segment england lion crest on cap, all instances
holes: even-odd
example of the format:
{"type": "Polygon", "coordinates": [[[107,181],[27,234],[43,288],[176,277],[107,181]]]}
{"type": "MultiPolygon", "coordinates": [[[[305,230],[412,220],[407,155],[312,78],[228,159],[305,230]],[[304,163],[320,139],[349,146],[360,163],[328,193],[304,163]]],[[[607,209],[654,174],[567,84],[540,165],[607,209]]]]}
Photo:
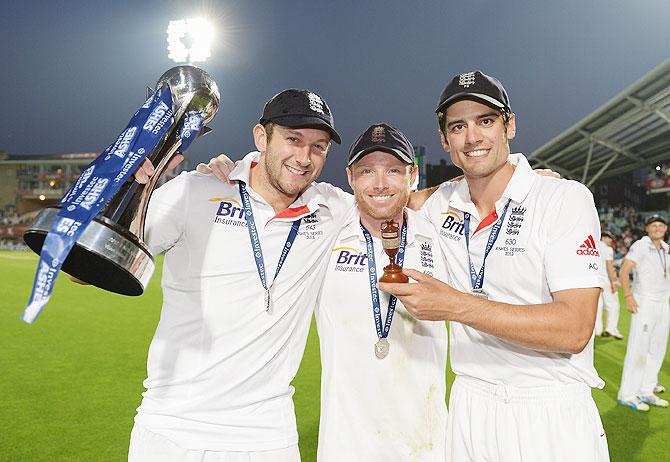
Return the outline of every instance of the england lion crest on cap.
{"type": "Polygon", "coordinates": [[[381,126],[375,126],[371,132],[371,141],[374,143],[385,143],[386,141],[386,134],[385,127],[381,126]]]}
{"type": "Polygon", "coordinates": [[[468,72],[470,73],[465,73],[460,75],[459,77],[459,81],[458,82],[460,86],[467,88],[475,83],[475,72],[468,72]]]}
{"type": "Polygon", "coordinates": [[[324,104],[322,99],[316,94],[312,92],[307,92],[307,96],[309,101],[309,106],[311,110],[319,113],[324,115],[324,110],[323,108],[324,104]]]}

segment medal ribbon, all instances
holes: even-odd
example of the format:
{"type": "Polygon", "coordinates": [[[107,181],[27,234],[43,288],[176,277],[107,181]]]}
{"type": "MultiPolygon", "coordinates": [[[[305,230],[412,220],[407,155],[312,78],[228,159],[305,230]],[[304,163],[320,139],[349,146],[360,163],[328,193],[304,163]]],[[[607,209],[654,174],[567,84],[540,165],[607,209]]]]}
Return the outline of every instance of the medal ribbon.
{"type": "Polygon", "coordinates": [[[249,235],[252,246],[253,253],[261,283],[266,292],[266,310],[269,310],[269,302],[268,297],[270,288],[274,283],[286,259],[294,241],[297,235],[301,220],[301,218],[293,222],[279,259],[272,283],[268,287],[263,255],[259,237],[254,218],[249,194],[244,183],[240,180],[239,185],[239,189],[242,200],[249,235]]]}
{"type": "Polygon", "coordinates": [[[667,265],[666,254],[664,249],[662,245],[661,246],[659,250],[657,247],[657,251],[661,265],[663,269],[664,274],[664,278],[667,278],[667,265]]]}
{"type": "MultiPolygon", "coordinates": [[[[373,314],[378,338],[386,338],[389,333],[396,304],[397,300],[395,296],[390,296],[387,314],[383,328],[381,322],[381,313],[379,292],[377,286],[375,255],[372,237],[366,228],[365,228],[361,222],[360,226],[366,241],[366,245],[368,260],[368,264],[369,280],[371,292],[373,309],[373,314]]],[[[400,244],[396,258],[396,264],[401,267],[403,266],[407,231],[407,220],[405,219],[402,227],[400,239],[400,244]]]]}
{"type": "Polygon", "coordinates": [[[481,268],[479,273],[476,272],[469,253],[469,244],[470,232],[469,234],[470,215],[468,212],[464,212],[464,231],[469,264],[472,289],[477,290],[482,289],[484,280],[485,268],[485,261],[497,239],[509,206],[511,201],[511,198],[505,206],[501,215],[497,222],[493,226],[489,235],[486,246],[481,268]]]}
{"type": "MultiPolygon", "coordinates": [[[[33,323],[49,300],[57,277],[63,262],[76,242],[88,225],[144,160],[162,141],[174,123],[172,94],[170,88],[166,85],[156,91],[133,116],[127,126],[114,142],[84,170],[59,203],[61,209],[43,244],[30,298],[22,317],[25,322],[33,323]]],[[[178,127],[183,151],[198,134],[202,127],[201,116],[189,114],[187,126],[178,127]]]]}

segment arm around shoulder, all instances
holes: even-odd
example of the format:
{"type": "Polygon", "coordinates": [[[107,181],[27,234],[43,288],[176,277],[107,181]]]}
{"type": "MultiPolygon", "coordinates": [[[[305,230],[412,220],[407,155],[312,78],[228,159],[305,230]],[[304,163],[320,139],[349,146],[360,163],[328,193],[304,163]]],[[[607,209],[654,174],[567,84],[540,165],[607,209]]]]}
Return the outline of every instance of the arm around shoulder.
{"type": "Polygon", "coordinates": [[[408,206],[411,209],[416,211],[421,208],[426,201],[440,186],[435,186],[424,189],[412,192],[409,199],[408,206]]]}

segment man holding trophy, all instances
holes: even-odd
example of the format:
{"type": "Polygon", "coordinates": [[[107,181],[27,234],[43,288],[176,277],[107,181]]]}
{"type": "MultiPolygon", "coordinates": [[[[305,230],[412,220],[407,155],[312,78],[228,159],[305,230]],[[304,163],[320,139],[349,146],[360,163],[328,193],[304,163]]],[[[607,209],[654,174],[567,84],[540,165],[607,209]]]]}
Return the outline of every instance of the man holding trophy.
{"type": "Polygon", "coordinates": [[[331,185],[313,183],[325,163],[331,139],[340,142],[330,110],[321,97],[307,90],[286,90],[273,97],[266,105],[259,123],[252,130],[257,151],[247,155],[230,176],[238,182],[234,186],[196,172],[183,173],[155,191],[149,207],[146,226],[146,240],[152,253],[165,252],[163,272],[163,306],[160,320],[149,350],[146,387],[131,436],[129,456],[130,462],[202,460],[294,462],[300,459],[290,383],[299,366],[310,325],[311,314],[326,267],[325,262],[337,234],[353,211],[352,197],[331,185]]]}
{"type": "Polygon", "coordinates": [[[404,270],[417,283],[407,284],[379,283],[379,289],[397,296],[417,319],[450,321],[451,366],[457,375],[451,391],[446,460],[459,462],[484,460],[609,461],[604,430],[590,390],[604,385],[593,366],[593,332],[600,282],[597,268],[602,264],[595,242],[599,239],[599,222],[591,193],[580,183],[535,175],[523,155],[510,153],[509,143],[517,129],[506,91],[498,80],[477,71],[455,76],[442,92],[436,109],[443,148],[464,172],[463,180],[442,184],[421,208],[440,234],[440,247],[448,261],[449,285],[419,271],[404,270]]]}
{"type": "Polygon", "coordinates": [[[403,277],[401,266],[414,268],[445,281],[446,269],[439,250],[437,233],[426,220],[406,206],[417,171],[412,144],[400,131],[384,123],[371,125],[350,147],[347,174],[348,180],[356,198],[357,212],[341,231],[333,247],[316,311],[320,344],[322,371],[318,462],[385,460],[425,462],[443,460],[447,408],[444,397],[446,392],[445,374],[447,342],[445,324],[441,322],[415,320],[395,298],[377,290],[377,279],[395,281],[403,277]]]}

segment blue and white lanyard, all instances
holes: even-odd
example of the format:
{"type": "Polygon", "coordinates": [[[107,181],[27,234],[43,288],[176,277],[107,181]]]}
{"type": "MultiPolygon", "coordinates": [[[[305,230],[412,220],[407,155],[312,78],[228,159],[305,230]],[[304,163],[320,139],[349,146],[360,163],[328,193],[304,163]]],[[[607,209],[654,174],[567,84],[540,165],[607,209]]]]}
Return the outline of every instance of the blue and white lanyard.
{"type": "Polygon", "coordinates": [[[297,235],[301,220],[301,218],[293,222],[279,259],[272,283],[268,286],[263,255],[259,237],[254,218],[249,195],[244,184],[241,180],[239,183],[239,189],[242,200],[249,235],[252,246],[253,253],[261,283],[265,291],[265,308],[268,312],[270,308],[270,289],[274,283],[286,259],[294,241],[297,235]]]}
{"type": "Polygon", "coordinates": [[[665,250],[662,244],[659,250],[657,247],[657,251],[661,265],[663,269],[664,274],[664,278],[667,278],[667,263],[665,250]]]}
{"type": "MultiPolygon", "coordinates": [[[[381,318],[380,299],[377,284],[375,255],[372,237],[366,228],[365,228],[361,222],[360,226],[366,241],[366,247],[368,259],[368,264],[369,280],[372,299],[374,320],[378,338],[386,338],[389,333],[396,304],[397,300],[395,296],[390,296],[386,319],[383,328],[381,322],[381,318]]],[[[401,267],[403,266],[407,231],[407,221],[404,220],[401,232],[399,248],[397,253],[396,264],[401,267]]]]}
{"type": "Polygon", "coordinates": [[[485,265],[485,261],[497,239],[509,206],[511,201],[511,198],[505,206],[501,215],[497,222],[493,225],[487,242],[481,268],[479,273],[476,272],[469,252],[469,241],[470,235],[469,230],[470,218],[470,214],[464,211],[464,230],[465,234],[466,248],[468,255],[468,260],[470,271],[472,290],[478,290],[482,289],[484,281],[485,265]]]}

